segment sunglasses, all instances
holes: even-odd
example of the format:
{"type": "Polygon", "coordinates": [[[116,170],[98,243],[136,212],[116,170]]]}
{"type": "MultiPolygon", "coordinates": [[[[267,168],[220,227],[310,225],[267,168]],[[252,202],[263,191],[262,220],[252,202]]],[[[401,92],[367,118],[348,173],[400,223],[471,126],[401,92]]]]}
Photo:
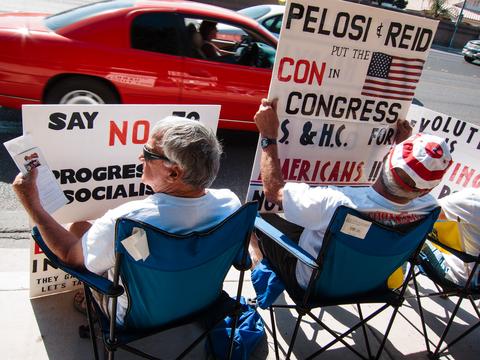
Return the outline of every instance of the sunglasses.
{"type": "Polygon", "coordinates": [[[163,155],[160,155],[153,152],[148,149],[146,145],[143,148],[143,156],[145,160],[163,160],[168,162],[172,162],[170,159],[163,155]]]}

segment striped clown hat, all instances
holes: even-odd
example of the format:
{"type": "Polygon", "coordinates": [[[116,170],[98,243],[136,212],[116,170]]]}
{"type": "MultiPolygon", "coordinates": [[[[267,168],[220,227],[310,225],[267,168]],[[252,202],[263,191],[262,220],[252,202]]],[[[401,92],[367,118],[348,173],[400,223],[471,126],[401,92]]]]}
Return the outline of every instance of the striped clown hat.
{"type": "Polygon", "coordinates": [[[441,182],[442,178],[452,163],[452,158],[447,143],[443,138],[432,135],[419,133],[411,136],[391,149],[388,160],[389,162],[389,168],[397,183],[403,188],[410,191],[414,190],[410,185],[406,184],[398,174],[396,169],[402,169],[415,183],[415,189],[428,190],[432,189],[441,182]]]}

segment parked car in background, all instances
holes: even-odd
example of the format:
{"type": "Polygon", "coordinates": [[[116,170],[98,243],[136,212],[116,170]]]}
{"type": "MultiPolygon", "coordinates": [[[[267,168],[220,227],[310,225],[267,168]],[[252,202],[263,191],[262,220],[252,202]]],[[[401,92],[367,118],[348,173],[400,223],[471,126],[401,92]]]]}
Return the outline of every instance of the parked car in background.
{"type": "Polygon", "coordinates": [[[253,20],[232,11],[210,5],[185,1],[118,0],[94,3],[53,15],[34,13],[0,13],[0,106],[20,108],[22,104],[56,103],[67,104],[124,103],[133,104],[221,104],[220,127],[233,129],[256,130],[252,120],[261,98],[267,95],[277,42],[274,36],[253,20]],[[211,41],[223,54],[208,59],[199,49],[199,26],[205,21],[217,22],[217,29],[233,29],[242,35],[234,37],[219,30],[211,41]]]}
{"type": "Polygon", "coordinates": [[[469,40],[465,45],[462,51],[465,60],[470,63],[476,60],[480,59],[480,40],[469,40]]]}
{"type": "Polygon", "coordinates": [[[241,14],[249,17],[253,19],[266,28],[276,36],[278,37],[280,32],[285,6],[283,5],[258,5],[242,9],[237,12],[241,14]]]}

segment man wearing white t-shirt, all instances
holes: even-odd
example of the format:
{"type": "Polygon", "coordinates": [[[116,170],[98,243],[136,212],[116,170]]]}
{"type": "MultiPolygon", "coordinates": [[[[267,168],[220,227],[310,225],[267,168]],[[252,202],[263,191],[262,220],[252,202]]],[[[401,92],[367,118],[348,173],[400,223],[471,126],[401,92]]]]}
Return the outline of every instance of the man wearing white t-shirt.
{"type": "MultiPolygon", "coordinates": [[[[35,181],[37,174],[35,168],[25,176],[19,174],[13,184],[14,191],[34,222],[48,246],[62,262],[77,268],[85,268],[97,274],[107,274],[111,278],[115,260],[114,248],[115,222],[119,217],[127,217],[145,222],[169,232],[181,233],[204,230],[220,222],[239,208],[241,204],[237,196],[228,189],[215,190],[207,188],[213,183],[220,166],[221,147],[214,133],[199,122],[177,117],[167,117],[156,124],[139,158],[143,165],[142,182],[153,188],[154,194],[142,200],[129,202],[111,210],[91,224],[87,222],[74,223],[68,230],[54,220],[41,206],[35,181]]],[[[117,322],[121,324],[128,305],[125,293],[118,300],[117,322]]],[[[106,304],[100,304],[104,310],[106,304]]]]}
{"type": "MultiPolygon", "coordinates": [[[[476,256],[480,255],[480,226],[478,222],[480,218],[480,188],[467,188],[447,196],[439,200],[442,210],[440,218],[458,222],[458,226],[461,250],[469,255],[476,256]]],[[[427,240],[421,254],[422,265],[426,266],[423,261],[429,262],[432,270],[436,273],[439,283],[445,286],[465,285],[473,269],[473,263],[467,264],[452,254],[448,253],[442,253],[427,240]]],[[[477,268],[476,273],[472,278],[471,287],[480,287],[480,268],[477,268]]]]}
{"type": "MultiPolygon", "coordinates": [[[[373,219],[385,224],[394,226],[413,222],[423,217],[439,204],[427,193],[439,183],[452,161],[448,147],[444,139],[435,136],[420,134],[408,137],[411,133],[411,128],[408,122],[399,120],[397,124],[396,146],[392,148],[384,162],[381,174],[375,183],[369,187],[311,187],[303,183],[284,183],[276,145],[279,123],[274,103],[264,99],[254,119],[261,135],[262,154],[260,166],[264,192],[267,200],[283,207],[285,220],[276,215],[264,214],[265,219],[287,235],[311,255],[317,257],[322,245],[324,234],[335,211],[341,204],[359,210],[373,219]]],[[[306,288],[311,274],[311,269],[301,263],[297,263],[296,259],[267,237],[260,235],[259,247],[254,236],[251,241],[251,256],[255,262],[260,260],[264,255],[268,258],[273,269],[290,288],[299,291],[306,288]]]]}

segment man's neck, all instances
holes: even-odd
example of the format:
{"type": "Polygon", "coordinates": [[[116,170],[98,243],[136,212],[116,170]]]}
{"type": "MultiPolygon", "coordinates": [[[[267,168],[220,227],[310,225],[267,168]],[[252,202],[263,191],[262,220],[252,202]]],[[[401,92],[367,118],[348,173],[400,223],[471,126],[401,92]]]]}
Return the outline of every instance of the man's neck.
{"type": "Polygon", "coordinates": [[[380,178],[381,174],[376,182],[372,185],[372,188],[379,194],[388,200],[400,204],[406,204],[411,201],[409,200],[411,199],[404,199],[406,198],[396,196],[388,192],[380,178]]]}
{"type": "Polygon", "coordinates": [[[171,196],[186,198],[198,198],[204,196],[206,193],[206,189],[201,189],[184,186],[182,187],[178,187],[166,190],[161,192],[171,196]]]}

